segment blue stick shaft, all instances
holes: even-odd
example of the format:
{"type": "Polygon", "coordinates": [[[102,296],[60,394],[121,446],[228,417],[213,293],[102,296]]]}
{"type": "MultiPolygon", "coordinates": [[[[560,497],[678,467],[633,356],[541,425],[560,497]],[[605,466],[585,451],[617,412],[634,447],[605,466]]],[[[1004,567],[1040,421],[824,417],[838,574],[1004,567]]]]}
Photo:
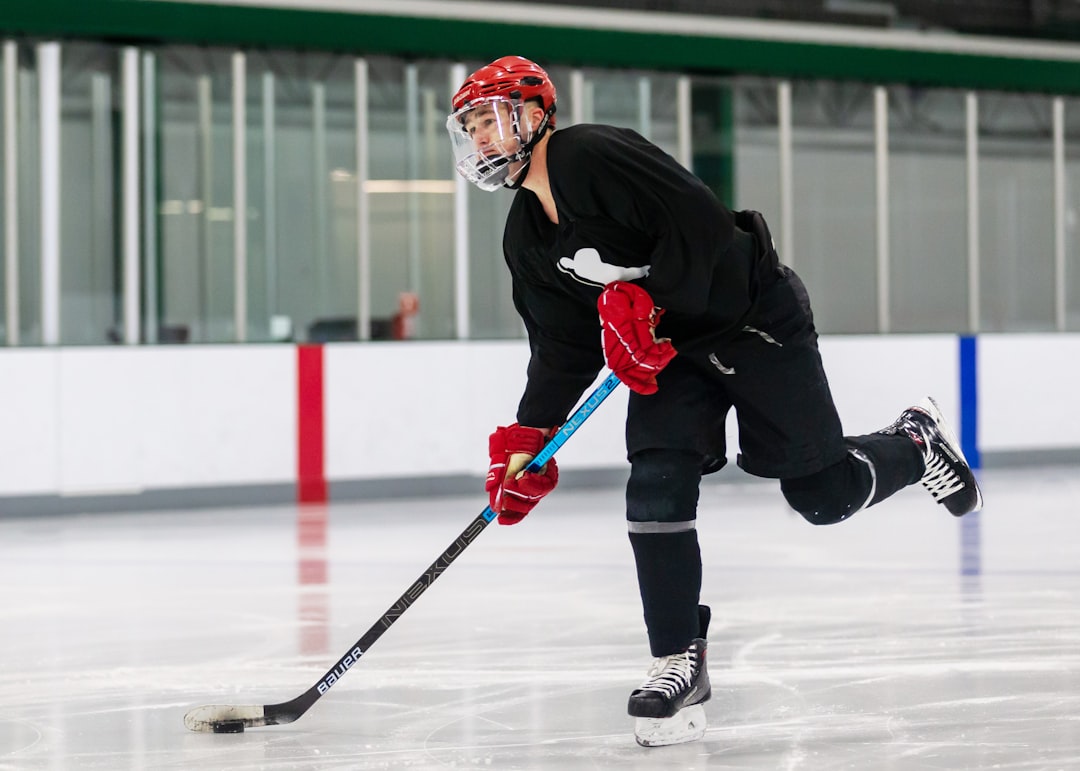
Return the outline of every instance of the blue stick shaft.
{"type": "Polygon", "coordinates": [[[538,472],[555,454],[586,420],[589,416],[620,383],[618,377],[612,372],[582,404],[578,409],[549,441],[542,450],[529,464],[526,468],[529,472],[538,472]]]}
{"type": "MultiPolygon", "coordinates": [[[[612,372],[566,421],[556,434],[551,437],[548,442],[538,455],[526,466],[526,470],[533,473],[539,472],[543,467],[578,429],[595,410],[620,383],[619,378],[612,372]]],[[[479,515],[489,523],[496,518],[496,514],[489,506],[479,515]]]]}

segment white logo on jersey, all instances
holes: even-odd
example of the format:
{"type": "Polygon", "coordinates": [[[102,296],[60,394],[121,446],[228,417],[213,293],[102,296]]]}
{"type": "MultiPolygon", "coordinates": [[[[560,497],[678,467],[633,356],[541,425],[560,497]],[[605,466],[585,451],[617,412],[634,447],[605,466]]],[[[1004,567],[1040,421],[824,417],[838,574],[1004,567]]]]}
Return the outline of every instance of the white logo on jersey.
{"type": "Polygon", "coordinates": [[[560,258],[558,267],[584,283],[604,286],[615,281],[631,281],[648,276],[651,265],[646,265],[638,268],[613,265],[603,262],[598,251],[593,248],[584,248],[578,250],[573,258],[560,258]]]}

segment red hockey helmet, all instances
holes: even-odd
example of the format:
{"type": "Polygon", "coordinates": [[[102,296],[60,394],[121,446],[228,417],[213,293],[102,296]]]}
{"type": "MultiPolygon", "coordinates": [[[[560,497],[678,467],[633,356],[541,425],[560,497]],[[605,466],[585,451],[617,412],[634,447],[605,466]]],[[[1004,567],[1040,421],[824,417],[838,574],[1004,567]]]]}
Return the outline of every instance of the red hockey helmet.
{"type": "Polygon", "coordinates": [[[505,56],[477,70],[467,78],[452,99],[452,111],[456,112],[479,100],[500,97],[524,101],[539,99],[543,108],[549,115],[548,123],[553,127],[555,123],[554,111],[557,99],[556,89],[546,71],[534,62],[519,56],[505,56]]]}
{"type": "Polygon", "coordinates": [[[522,183],[532,149],[549,127],[553,127],[556,104],[556,91],[547,73],[535,63],[518,56],[506,56],[479,69],[467,78],[452,99],[453,110],[447,121],[458,172],[483,190],[494,190],[502,186],[514,188],[522,183]],[[531,100],[537,100],[544,111],[544,116],[536,127],[522,121],[524,104],[531,100]]]}

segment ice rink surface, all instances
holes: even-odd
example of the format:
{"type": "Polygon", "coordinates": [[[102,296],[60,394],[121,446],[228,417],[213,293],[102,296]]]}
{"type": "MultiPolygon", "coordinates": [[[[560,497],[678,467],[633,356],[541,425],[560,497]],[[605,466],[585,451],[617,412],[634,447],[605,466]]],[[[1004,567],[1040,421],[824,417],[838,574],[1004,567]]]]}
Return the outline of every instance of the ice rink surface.
{"type": "Polygon", "coordinates": [[[838,526],[814,528],[790,512],[774,483],[710,483],[703,488],[698,525],[706,564],[704,598],[711,605],[709,730],[700,743],[646,750],[635,745],[625,698],[644,676],[649,661],[619,489],[558,490],[519,527],[489,527],[340,681],[296,722],[229,735],[189,733],[181,720],[188,709],[203,704],[265,704],[290,700],[311,687],[480,512],[486,501],[478,496],[277,507],[0,520],[0,769],[232,769],[844,769],[1080,769],[1080,468],[984,472],[985,510],[957,521],[916,486],[838,526]]]}

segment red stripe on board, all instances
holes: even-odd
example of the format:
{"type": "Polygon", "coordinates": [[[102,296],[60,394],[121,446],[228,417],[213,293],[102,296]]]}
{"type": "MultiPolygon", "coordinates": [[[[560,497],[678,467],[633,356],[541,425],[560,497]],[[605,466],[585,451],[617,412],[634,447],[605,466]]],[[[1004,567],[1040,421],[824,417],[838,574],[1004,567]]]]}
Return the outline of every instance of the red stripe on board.
{"type": "Polygon", "coordinates": [[[323,375],[323,347],[319,345],[299,345],[297,349],[297,413],[298,417],[297,434],[297,500],[302,503],[317,503],[326,502],[328,498],[324,464],[324,398],[323,375]]]}

